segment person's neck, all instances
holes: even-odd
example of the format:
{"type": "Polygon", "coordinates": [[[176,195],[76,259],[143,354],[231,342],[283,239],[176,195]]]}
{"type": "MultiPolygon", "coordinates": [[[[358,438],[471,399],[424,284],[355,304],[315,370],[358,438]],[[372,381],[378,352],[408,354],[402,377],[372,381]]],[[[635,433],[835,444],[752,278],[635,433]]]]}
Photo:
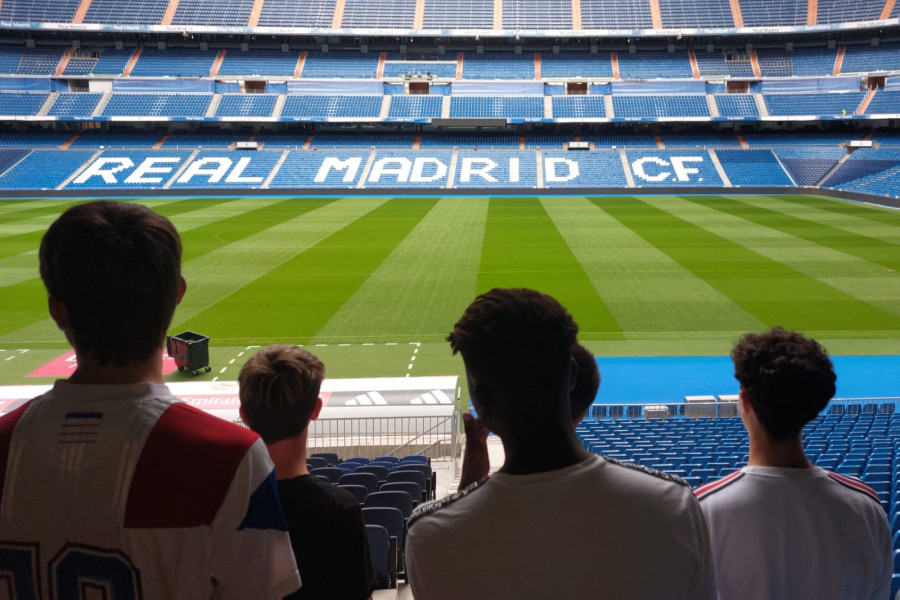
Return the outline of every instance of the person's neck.
{"type": "Polygon", "coordinates": [[[310,474],[306,465],[307,453],[307,434],[305,430],[301,435],[276,442],[267,445],[270,457],[275,465],[276,479],[281,480],[310,474]]]}
{"type": "Polygon", "coordinates": [[[780,442],[775,441],[764,435],[751,435],[750,440],[750,449],[748,466],[778,467],[787,468],[800,468],[807,469],[814,467],[808,459],[802,447],[802,442],[799,435],[795,438],[780,442]]]}
{"type": "Polygon", "coordinates": [[[121,366],[111,365],[101,365],[88,354],[80,353],[76,350],[76,357],[77,365],[76,369],[68,379],[69,383],[78,384],[123,385],[142,383],[164,383],[162,371],[162,352],[155,353],[149,358],[142,361],[121,366]]]}
{"type": "Polygon", "coordinates": [[[578,441],[571,429],[549,426],[520,435],[500,437],[504,447],[505,460],[500,472],[513,475],[524,475],[563,469],[588,459],[590,455],[578,441]]]}

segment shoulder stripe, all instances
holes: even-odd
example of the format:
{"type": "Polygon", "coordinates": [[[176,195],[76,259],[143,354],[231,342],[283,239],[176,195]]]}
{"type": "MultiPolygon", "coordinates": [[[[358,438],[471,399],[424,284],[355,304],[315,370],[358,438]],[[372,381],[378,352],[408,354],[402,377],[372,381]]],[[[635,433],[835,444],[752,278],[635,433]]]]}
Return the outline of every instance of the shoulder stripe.
{"type": "Polygon", "coordinates": [[[878,493],[864,484],[861,480],[837,474],[832,472],[828,472],[828,476],[833,480],[846,487],[868,496],[880,505],[881,501],[878,493]]]}
{"type": "Polygon", "coordinates": [[[698,500],[702,500],[727,487],[742,478],[745,474],[741,471],[736,471],[723,478],[713,482],[708,483],[694,490],[694,493],[698,500]]]}
{"type": "Polygon", "coordinates": [[[408,521],[407,527],[410,527],[421,518],[427,516],[444,508],[467,496],[477,490],[482,488],[489,479],[489,476],[471,484],[464,489],[459,491],[455,494],[447,496],[441,499],[424,504],[419,505],[413,512],[408,521]]]}
{"type": "Polygon", "coordinates": [[[613,458],[608,457],[604,455],[603,459],[610,464],[641,472],[682,486],[689,487],[688,483],[679,477],[668,473],[633,463],[623,462],[613,458]]]}
{"type": "Polygon", "coordinates": [[[132,476],[125,513],[124,526],[128,528],[169,528],[211,525],[223,503],[232,481],[249,449],[260,438],[251,431],[205,413],[182,403],[172,405],[161,415],[148,436],[132,476]]]}

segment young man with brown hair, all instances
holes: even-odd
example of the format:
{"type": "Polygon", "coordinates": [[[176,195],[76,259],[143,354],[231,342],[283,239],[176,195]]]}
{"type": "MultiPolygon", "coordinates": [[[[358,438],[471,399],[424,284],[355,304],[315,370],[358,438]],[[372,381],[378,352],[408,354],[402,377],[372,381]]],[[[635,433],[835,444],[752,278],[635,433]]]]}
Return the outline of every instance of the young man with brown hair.
{"type": "Polygon", "coordinates": [[[0,419],[0,561],[14,597],[39,597],[45,584],[51,598],[81,598],[91,591],[108,597],[150,600],[280,598],[298,588],[300,582],[277,497],[273,467],[262,441],[249,431],[183,404],[163,385],[162,360],[164,335],[186,287],[181,274],[181,242],[170,221],[139,204],[102,201],[71,207],[51,225],[40,245],[40,272],[49,295],[49,313],[75,350],[78,366],[69,379],[57,381],[52,390],[0,419]]]}
{"type": "Polygon", "coordinates": [[[749,435],[749,460],[746,468],[695,490],[708,523],[720,600],[752,598],[767,599],[828,598],[839,600],[883,600],[889,596],[893,569],[889,526],[877,494],[858,480],[825,471],[812,465],[802,447],[802,428],[823,410],[835,393],[836,376],[827,353],[816,341],[776,326],[767,332],[746,334],[736,343],[731,354],[740,388],[741,417],[749,435]]]}
{"type": "Polygon", "coordinates": [[[587,453],[575,437],[569,397],[574,384],[572,352],[578,329],[571,316],[555,299],[530,289],[494,289],[478,297],[466,310],[448,338],[454,351],[462,354],[472,402],[488,428],[502,439],[506,460],[497,474],[455,496],[419,507],[411,519],[407,542],[407,571],[416,600],[486,600],[559,597],[573,600],[604,597],[668,600],[672,598],[713,599],[715,594],[707,533],[700,509],[688,486],[676,478],[587,453]]]}
{"type": "Polygon", "coordinates": [[[277,345],[262,349],[248,360],[242,368],[238,378],[242,418],[248,426],[262,437],[275,464],[279,497],[286,517],[294,552],[304,585],[291,599],[362,600],[369,597],[376,585],[370,559],[365,528],[359,503],[350,493],[310,475],[306,465],[309,421],[317,419],[323,405],[319,393],[326,372],[323,363],[313,354],[297,346],[277,345]]]}

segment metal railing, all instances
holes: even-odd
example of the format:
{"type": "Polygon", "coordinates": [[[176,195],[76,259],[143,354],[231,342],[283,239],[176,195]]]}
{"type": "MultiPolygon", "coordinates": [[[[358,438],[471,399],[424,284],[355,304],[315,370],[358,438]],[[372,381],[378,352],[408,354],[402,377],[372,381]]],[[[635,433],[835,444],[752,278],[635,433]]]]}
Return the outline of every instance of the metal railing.
{"type": "MultiPolygon", "coordinates": [[[[590,417],[599,419],[603,418],[654,419],[675,417],[698,418],[724,418],[741,416],[738,402],[720,400],[703,402],[682,402],[659,404],[614,404],[592,405],[588,413],[590,417]]],[[[836,415],[845,414],[887,414],[900,413],[900,397],[874,397],[872,398],[842,398],[832,400],[822,414],[836,415]]]]}
{"type": "Polygon", "coordinates": [[[310,453],[323,452],[334,452],[342,458],[363,457],[371,459],[380,456],[395,456],[400,457],[413,454],[421,454],[437,460],[458,458],[460,446],[458,442],[460,414],[458,410],[447,416],[371,417],[317,420],[310,423],[307,447],[310,453]]]}

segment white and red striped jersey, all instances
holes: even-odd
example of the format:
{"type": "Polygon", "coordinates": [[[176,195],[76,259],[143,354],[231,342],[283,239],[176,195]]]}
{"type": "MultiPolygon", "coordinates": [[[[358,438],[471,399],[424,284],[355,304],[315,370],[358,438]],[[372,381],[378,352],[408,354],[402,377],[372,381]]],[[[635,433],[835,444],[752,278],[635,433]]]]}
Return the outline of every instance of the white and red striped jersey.
{"type": "Polygon", "coordinates": [[[155,600],[280,598],[299,587],[299,577],[277,495],[273,467],[262,441],[254,433],[178,402],[164,385],[146,383],[131,385],[76,385],[59,380],[52,390],[0,419],[0,580],[5,578],[14,598],[106,598],[155,600]]]}
{"type": "Polygon", "coordinates": [[[808,468],[747,467],[724,478],[698,488],[695,492],[708,524],[720,600],[743,599],[790,599],[809,598],[843,600],[883,600],[889,596],[893,569],[889,526],[877,494],[860,481],[815,468],[808,468]]]}

